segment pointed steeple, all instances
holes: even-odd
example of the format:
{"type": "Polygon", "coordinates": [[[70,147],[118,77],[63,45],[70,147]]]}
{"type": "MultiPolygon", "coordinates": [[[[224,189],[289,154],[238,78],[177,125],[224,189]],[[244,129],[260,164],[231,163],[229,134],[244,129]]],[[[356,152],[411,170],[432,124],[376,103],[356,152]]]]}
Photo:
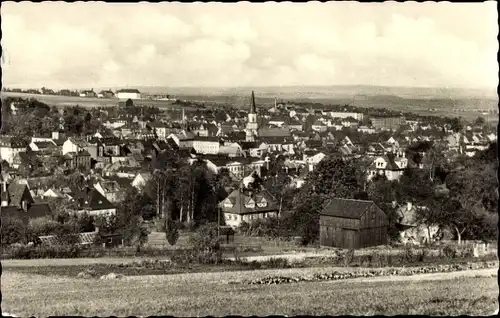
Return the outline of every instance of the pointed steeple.
{"type": "Polygon", "coordinates": [[[254,91],[252,91],[252,95],[251,108],[250,113],[255,114],[256,114],[256,107],[255,100],[254,91]]]}

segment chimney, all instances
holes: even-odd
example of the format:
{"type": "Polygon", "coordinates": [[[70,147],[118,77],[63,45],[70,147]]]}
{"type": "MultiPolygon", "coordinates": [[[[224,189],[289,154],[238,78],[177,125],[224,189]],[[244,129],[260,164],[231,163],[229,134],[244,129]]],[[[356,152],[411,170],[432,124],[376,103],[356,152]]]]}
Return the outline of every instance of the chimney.
{"type": "Polygon", "coordinates": [[[58,131],[54,131],[53,133],[52,131],[52,139],[54,140],[58,140],[59,138],[59,133],[58,131]]]}

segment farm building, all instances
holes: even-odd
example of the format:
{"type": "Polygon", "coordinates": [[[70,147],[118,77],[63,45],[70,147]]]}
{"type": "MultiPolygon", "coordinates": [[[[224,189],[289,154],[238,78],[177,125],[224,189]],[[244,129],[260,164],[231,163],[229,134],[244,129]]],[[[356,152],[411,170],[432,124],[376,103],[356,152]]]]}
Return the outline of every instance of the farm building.
{"type": "Polygon", "coordinates": [[[137,99],[141,99],[141,94],[139,90],[135,89],[121,89],[116,92],[116,97],[119,97],[117,98],[125,100],[130,99],[134,100],[137,99]]]}
{"type": "Polygon", "coordinates": [[[388,240],[387,229],[388,231],[388,218],[384,211],[379,208],[373,201],[368,201],[336,198],[330,201],[320,214],[320,245],[324,246],[342,248],[361,248],[387,244],[388,240]]]}

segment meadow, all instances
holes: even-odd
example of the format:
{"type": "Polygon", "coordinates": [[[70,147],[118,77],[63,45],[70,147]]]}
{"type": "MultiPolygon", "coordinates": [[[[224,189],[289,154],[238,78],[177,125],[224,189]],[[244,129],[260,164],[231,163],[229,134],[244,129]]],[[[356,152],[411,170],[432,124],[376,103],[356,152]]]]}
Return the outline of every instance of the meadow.
{"type": "Polygon", "coordinates": [[[355,279],[347,281],[316,282],[276,285],[258,285],[228,284],[230,280],[274,274],[291,275],[300,272],[315,273],[316,269],[295,269],[243,272],[187,274],[152,276],[132,276],[114,280],[82,279],[73,277],[53,276],[14,272],[8,269],[2,273],[2,310],[20,316],[76,315],[89,316],[126,316],[171,315],[175,316],[276,315],[384,315],[407,314],[440,315],[489,315],[498,308],[498,287],[495,270],[476,272],[452,273],[442,276],[397,277],[395,281],[384,279],[355,279]]]}

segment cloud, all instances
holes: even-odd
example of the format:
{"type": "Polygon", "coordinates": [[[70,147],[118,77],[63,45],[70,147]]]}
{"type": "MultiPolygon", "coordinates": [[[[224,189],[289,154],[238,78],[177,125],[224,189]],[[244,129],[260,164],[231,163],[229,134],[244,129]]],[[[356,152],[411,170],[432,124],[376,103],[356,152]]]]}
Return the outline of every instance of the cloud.
{"type": "Polygon", "coordinates": [[[497,42],[498,27],[492,3],[465,4],[437,3],[403,3],[365,4],[356,3],[258,4],[247,3],[229,4],[184,4],[28,3],[2,3],[2,45],[10,56],[10,63],[3,66],[3,81],[6,86],[29,87],[52,86],[56,88],[67,87],[134,86],[144,85],[177,86],[352,85],[357,84],[374,85],[495,87],[498,81],[497,42]]]}

